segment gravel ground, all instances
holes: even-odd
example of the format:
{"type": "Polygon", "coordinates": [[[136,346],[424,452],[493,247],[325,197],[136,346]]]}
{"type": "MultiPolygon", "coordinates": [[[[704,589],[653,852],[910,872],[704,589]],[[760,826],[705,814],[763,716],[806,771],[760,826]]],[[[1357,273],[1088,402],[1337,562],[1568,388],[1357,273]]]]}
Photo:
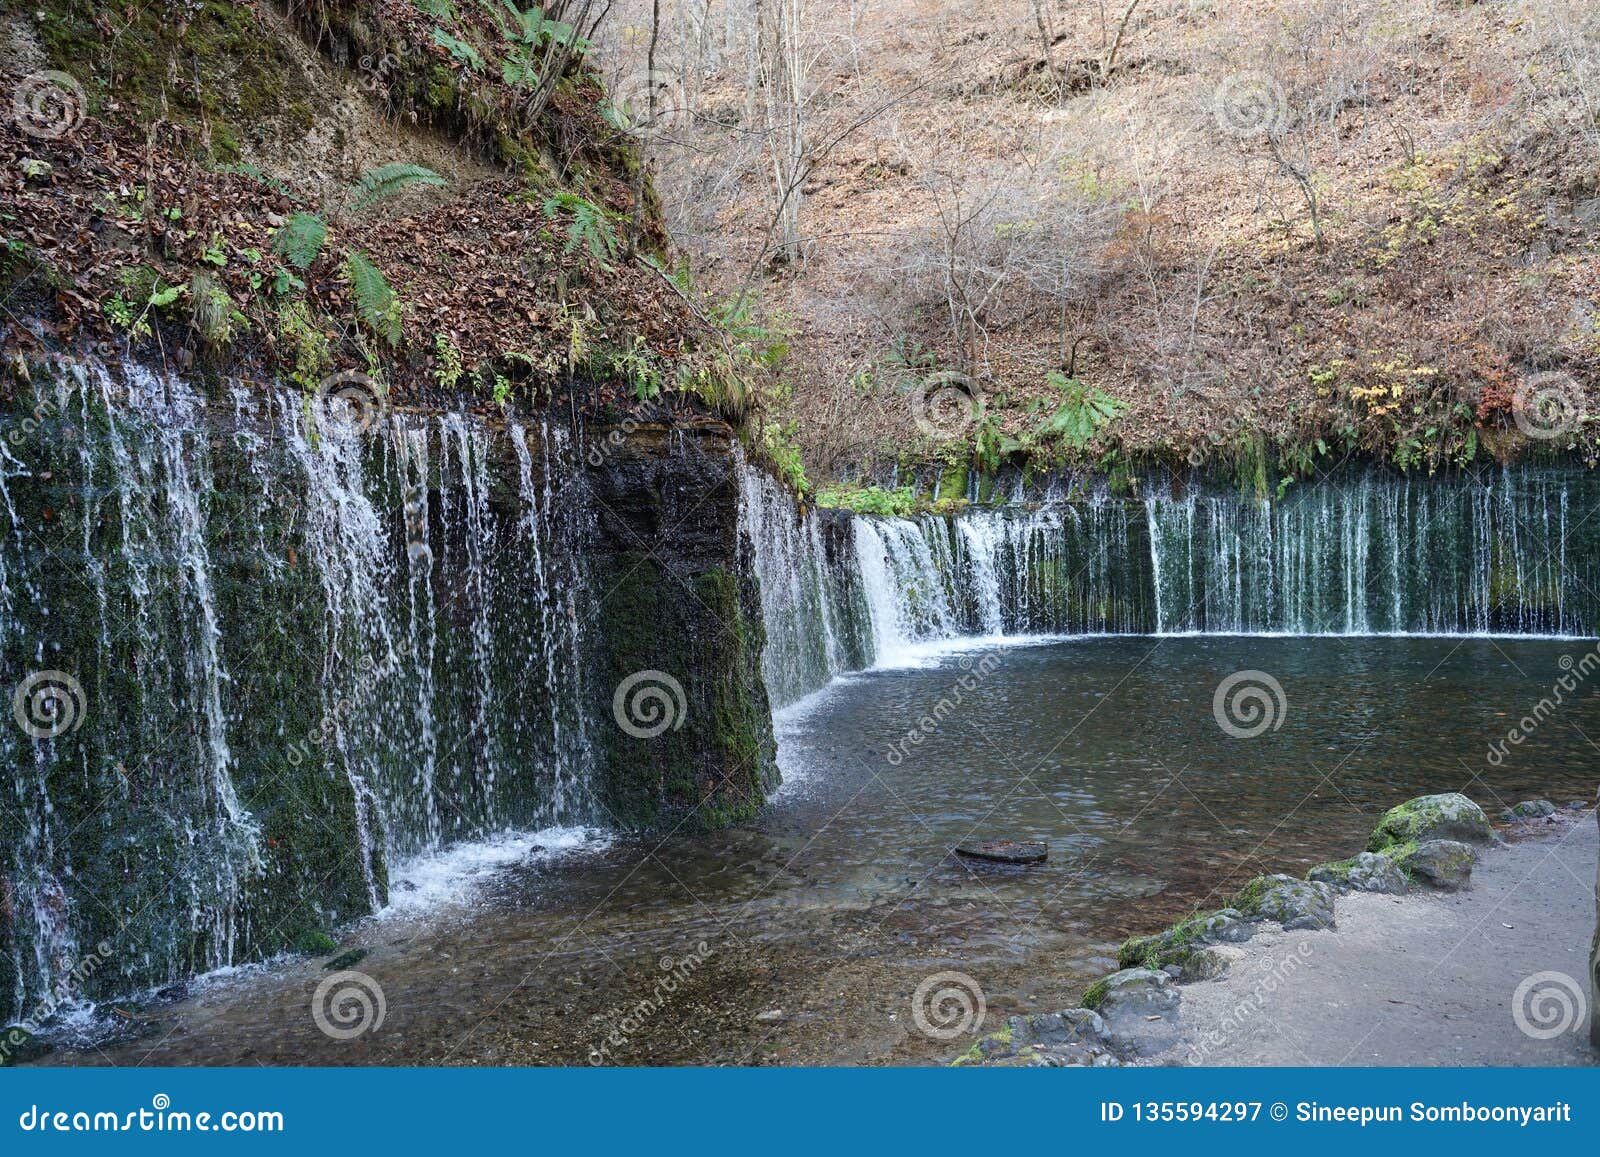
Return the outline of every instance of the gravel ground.
{"type": "Polygon", "coordinates": [[[1336,932],[1266,930],[1238,948],[1223,948],[1235,958],[1225,977],[1183,987],[1184,1040],[1155,1060],[1155,1064],[1272,1065],[1568,1066],[1600,1064],[1600,1052],[1589,1044],[1587,965],[1595,923],[1596,858],[1600,837],[1593,812],[1563,811],[1556,822],[1520,823],[1509,846],[1483,852],[1470,890],[1452,894],[1422,891],[1403,897],[1355,892],[1338,900],[1336,932]],[[1514,996],[1528,982],[1521,1020],[1546,1038],[1542,1040],[1519,1027],[1514,996]],[[1530,981],[1540,973],[1563,974],[1530,981]]]}

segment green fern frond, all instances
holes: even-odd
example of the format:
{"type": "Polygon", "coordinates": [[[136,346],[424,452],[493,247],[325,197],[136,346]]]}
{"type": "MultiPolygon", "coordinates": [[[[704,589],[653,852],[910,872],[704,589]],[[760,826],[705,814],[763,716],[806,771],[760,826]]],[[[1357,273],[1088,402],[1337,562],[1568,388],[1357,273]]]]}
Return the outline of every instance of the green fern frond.
{"type": "Polygon", "coordinates": [[[353,209],[360,211],[381,200],[397,194],[410,186],[422,184],[440,187],[448,182],[440,175],[427,167],[396,161],[367,171],[351,189],[353,209]]]}
{"type": "Polygon", "coordinates": [[[326,223],[314,214],[298,212],[290,216],[274,237],[273,250],[296,269],[305,270],[314,262],[326,239],[328,231],[326,223]]]}
{"type": "Polygon", "coordinates": [[[398,298],[376,266],[361,251],[351,251],[346,259],[345,270],[350,282],[360,320],[392,346],[397,346],[402,338],[400,304],[398,298]]]}
{"type": "Polygon", "coordinates": [[[473,45],[455,37],[441,28],[432,29],[432,38],[434,42],[445,48],[457,62],[481,72],[484,66],[483,57],[473,45]]]}

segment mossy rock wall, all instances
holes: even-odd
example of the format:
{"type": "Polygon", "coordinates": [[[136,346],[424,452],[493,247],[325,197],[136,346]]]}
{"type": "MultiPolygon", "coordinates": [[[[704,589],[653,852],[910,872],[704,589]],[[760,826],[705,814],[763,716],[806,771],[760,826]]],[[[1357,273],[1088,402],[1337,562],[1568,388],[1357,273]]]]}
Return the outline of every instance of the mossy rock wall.
{"type": "Polygon", "coordinates": [[[493,425],[461,415],[405,415],[395,434],[350,436],[327,425],[301,394],[227,384],[175,386],[133,369],[143,393],[132,396],[123,377],[67,364],[14,387],[0,414],[0,439],[15,462],[0,481],[0,685],[8,696],[41,672],[61,672],[77,685],[76,725],[46,737],[28,735],[8,717],[0,733],[8,803],[0,813],[0,1023],[30,1015],[94,944],[111,944],[110,962],[73,982],[72,996],[119,997],[224,964],[265,957],[387,902],[392,867],[412,853],[505,830],[567,824],[725,823],[754,811],[775,779],[758,593],[739,535],[732,430],[701,412],[631,428],[611,457],[581,458],[583,441],[538,421],[493,425]],[[618,728],[610,702],[621,679],[643,668],[675,672],[687,698],[681,724],[653,743],[618,728]]]}

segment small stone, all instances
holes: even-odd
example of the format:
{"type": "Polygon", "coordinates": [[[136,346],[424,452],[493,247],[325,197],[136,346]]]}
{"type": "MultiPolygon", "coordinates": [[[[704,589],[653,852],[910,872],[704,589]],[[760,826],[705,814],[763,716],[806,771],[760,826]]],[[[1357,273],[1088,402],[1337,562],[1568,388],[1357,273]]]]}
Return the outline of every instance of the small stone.
{"type": "Polygon", "coordinates": [[[1585,800],[1575,800],[1570,802],[1567,806],[1570,810],[1580,811],[1587,810],[1590,805],[1585,800]]]}
{"type": "Polygon", "coordinates": [[[772,1009],[756,1014],[754,1019],[758,1022],[763,1023],[780,1023],[785,1021],[789,1018],[783,1009],[772,1009]]]}
{"type": "Polygon", "coordinates": [[[1538,799],[1520,802],[1510,809],[1514,816],[1520,818],[1540,818],[1553,815],[1557,810],[1553,804],[1547,800],[1538,799]]]}
{"type": "Polygon", "coordinates": [[[49,162],[29,157],[23,157],[19,163],[19,167],[24,177],[29,180],[41,181],[50,176],[54,168],[49,162]]]}
{"type": "Polygon", "coordinates": [[[1444,840],[1430,840],[1420,844],[1400,857],[1397,862],[1400,868],[1414,877],[1442,890],[1455,890],[1468,886],[1478,855],[1470,846],[1458,841],[1444,840]]]}

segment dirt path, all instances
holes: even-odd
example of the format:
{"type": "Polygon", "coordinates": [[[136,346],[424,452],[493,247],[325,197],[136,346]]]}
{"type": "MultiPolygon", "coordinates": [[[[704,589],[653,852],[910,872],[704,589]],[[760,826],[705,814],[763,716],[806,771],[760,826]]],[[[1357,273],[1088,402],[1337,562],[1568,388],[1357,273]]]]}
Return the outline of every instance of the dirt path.
{"type": "Polygon", "coordinates": [[[1555,824],[1524,825],[1528,837],[1482,854],[1470,890],[1455,894],[1424,892],[1402,897],[1357,892],[1338,899],[1336,932],[1266,930],[1242,946],[1224,978],[1183,987],[1184,1040],[1154,1063],[1222,1065],[1470,1065],[1527,1066],[1600,1064],[1600,1053],[1588,1044],[1588,952],[1594,930],[1597,828],[1593,812],[1563,811],[1555,824]],[[1572,981],[1537,981],[1522,1005],[1533,1028],[1567,1023],[1570,1029],[1540,1040],[1519,1029],[1512,1000],[1521,983],[1538,973],[1561,973],[1572,981]]]}

